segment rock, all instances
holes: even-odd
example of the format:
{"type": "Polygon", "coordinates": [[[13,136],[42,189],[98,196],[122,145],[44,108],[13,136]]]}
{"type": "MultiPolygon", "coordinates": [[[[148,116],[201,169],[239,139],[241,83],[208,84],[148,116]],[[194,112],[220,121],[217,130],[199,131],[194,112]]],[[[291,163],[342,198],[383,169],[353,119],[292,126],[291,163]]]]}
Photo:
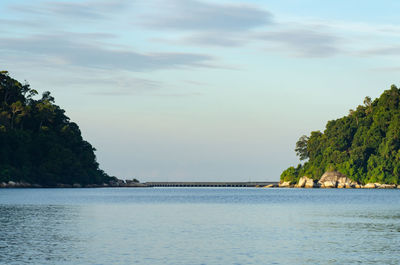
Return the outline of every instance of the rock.
{"type": "Polygon", "coordinates": [[[20,187],[26,188],[30,188],[33,186],[29,183],[25,182],[20,182],[20,187]]]}
{"type": "Polygon", "coordinates": [[[345,175],[340,172],[336,171],[328,171],[327,173],[326,171],[318,182],[321,188],[334,188],[336,187],[341,188],[352,187],[358,184],[354,181],[350,179],[345,175]]]}
{"type": "Polygon", "coordinates": [[[0,188],[4,188],[8,185],[6,183],[2,182],[0,184],[0,188]]]}
{"type": "Polygon", "coordinates": [[[396,188],[396,185],[394,184],[382,184],[377,188],[382,189],[392,189],[396,188]]]}
{"type": "Polygon", "coordinates": [[[353,187],[357,189],[359,189],[363,187],[359,184],[355,184],[353,187]]]}
{"type": "Polygon", "coordinates": [[[368,183],[361,188],[369,189],[373,189],[377,187],[376,186],[375,183],[368,183]]]}
{"type": "Polygon", "coordinates": [[[284,182],[279,184],[279,187],[285,187],[286,188],[291,187],[291,183],[289,180],[288,182],[284,182]]]}
{"type": "Polygon", "coordinates": [[[308,177],[304,176],[300,178],[298,182],[295,186],[296,187],[300,188],[304,187],[307,181],[308,177]]]}
{"type": "Polygon", "coordinates": [[[275,184],[270,184],[262,187],[266,188],[272,188],[279,187],[275,184]]]}
{"type": "Polygon", "coordinates": [[[313,179],[309,178],[308,178],[307,182],[306,180],[305,188],[317,188],[318,186],[314,181],[313,179]]]}
{"type": "Polygon", "coordinates": [[[83,187],[85,188],[96,188],[100,186],[96,184],[95,184],[88,184],[83,187]]]}
{"type": "Polygon", "coordinates": [[[16,187],[16,183],[12,181],[10,181],[7,183],[7,187],[16,187]]]}
{"type": "Polygon", "coordinates": [[[381,188],[379,187],[383,184],[378,183],[374,183],[376,188],[381,188]]]}
{"type": "Polygon", "coordinates": [[[81,188],[82,187],[81,184],[77,183],[75,183],[71,186],[74,188],[81,188]]]}
{"type": "Polygon", "coordinates": [[[76,184],[76,186],[74,186],[70,184],[60,184],[62,183],[56,185],[57,188],[73,188],[71,187],[79,188],[79,186],[78,186],[79,184],[76,184]]]}
{"type": "Polygon", "coordinates": [[[397,189],[400,189],[400,185],[397,185],[397,189]]]}
{"type": "Polygon", "coordinates": [[[298,184],[295,185],[295,187],[300,188],[304,188],[302,187],[309,188],[313,188],[318,186],[315,184],[313,179],[306,177],[308,176],[304,176],[300,178],[298,184]]]}
{"type": "Polygon", "coordinates": [[[337,182],[335,181],[328,181],[320,182],[319,180],[319,183],[321,183],[321,188],[336,188],[337,186],[337,182]]]}

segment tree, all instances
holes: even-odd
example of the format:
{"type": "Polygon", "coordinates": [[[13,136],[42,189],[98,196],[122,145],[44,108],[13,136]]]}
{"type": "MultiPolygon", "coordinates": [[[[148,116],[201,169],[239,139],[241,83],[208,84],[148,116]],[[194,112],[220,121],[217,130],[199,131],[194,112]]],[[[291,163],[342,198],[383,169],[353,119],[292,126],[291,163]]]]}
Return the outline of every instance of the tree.
{"type": "Polygon", "coordinates": [[[309,158],[307,147],[307,143],[309,139],[310,138],[305,135],[304,135],[300,137],[296,144],[296,149],[295,147],[296,155],[299,156],[300,160],[305,160],[309,158]]]}
{"type": "Polygon", "coordinates": [[[303,160],[309,158],[299,171],[291,167],[282,174],[281,179],[294,179],[306,175],[316,180],[320,178],[325,171],[336,170],[361,183],[374,182],[400,184],[400,89],[393,85],[389,89],[384,91],[379,98],[372,101],[371,97],[365,97],[362,105],[357,106],[356,110],[350,110],[347,116],[327,122],[324,132],[314,131],[307,137],[303,135],[296,144],[296,154],[303,160]]]}
{"type": "Polygon", "coordinates": [[[11,129],[15,128],[14,127],[14,122],[17,115],[19,118],[24,116],[25,115],[26,115],[25,107],[23,105],[21,101],[18,101],[11,104],[11,129]]]}
{"type": "Polygon", "coordinates": [[[372,102],[371,98],[367,96],[367,98],[366,96],[363,102],[366,108],[366,113],[367,115],[371,113],[372,113],[372,102]]]}
{"type": "Polygon", "coordinates": [[[22,84],[9,76],[7,72],[0,71],[0,182],[17,181],[24,181],[49,186],[53,186],[58,183],[69,184],[77,183],[84,184],[99,184],[109,182],[111,178],[100,169],[94,153],[95,149],[83,139],[77,124],[70,122],[69,118],[65,115],[65,111],[55,104],[54,97],[48,92],[44,92],[41,99],[35,99],[37,91],[30,88],[29,84],[22,84]]]}

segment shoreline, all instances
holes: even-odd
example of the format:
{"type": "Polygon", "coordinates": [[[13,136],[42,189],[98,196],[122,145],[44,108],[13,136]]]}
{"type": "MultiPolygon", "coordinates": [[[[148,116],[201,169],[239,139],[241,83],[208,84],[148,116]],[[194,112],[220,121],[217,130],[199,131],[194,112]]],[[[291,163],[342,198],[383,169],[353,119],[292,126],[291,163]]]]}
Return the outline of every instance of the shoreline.
{"type": "Polygon", "coordinates": [[[6,183],[7,182],[0,182],[0,189],[3,188],[5,189],[10,188],[101,188],[124,187],[130,187],[134,188],[145,187],[149,187],[148,185],[131,181],[126,181],[120,180],[116,182],[105,183],[101,184],[91,184],[83,185],[79,183],[69,184],[58,183],[53,185],[48,185],[34,184],[26,182],[18,182],[10,181],[6,183]]]}
{"type": "Polygon", "coordinates": [[[108,183],[83,185],[78,183],[72,184],[63,184],[59,183],[54,185],[47,185],[33,184],[25,182],[16,182],[10,181],[6,183],[4,182],[0,182],[0,189],[19,188],[97,188],[142,188],[165,187],[225,187],[229,188],[236,187],[261,188],[271,188],[302,189],[400,189],[400,185],[375,183],[368,183],[364,185],[357,184],[349,185],[344,185],[338,184],[330,186],[322,186],[314,183],[312,186],[301,186],[288,182],[278,183],[280,182],[153,182],[139,183],[130,181],[118,180],[120,181],[108,183]]]}

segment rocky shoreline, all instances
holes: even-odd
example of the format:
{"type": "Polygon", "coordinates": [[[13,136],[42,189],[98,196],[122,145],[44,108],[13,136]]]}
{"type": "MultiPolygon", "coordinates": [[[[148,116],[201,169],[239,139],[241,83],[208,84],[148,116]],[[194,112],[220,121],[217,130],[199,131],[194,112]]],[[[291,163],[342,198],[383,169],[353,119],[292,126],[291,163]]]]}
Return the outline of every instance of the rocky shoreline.
{"type": "Polygon", "coordinates": [[[12,181],[4,182],[0,182],[0,188],[95,188],[118,187],[148,187],[147,185],[133,180],[125,180],[117,179],[111,181],[107,183],[99,184],[92,184],[84,185],[77,183],[71,184],[73,185],[69,184],[58,183],[54,185],[45,185],[35,184],[24,182],[16,182],[12,181]]]}
{"type": "Polygon", "coordinates": [[[352,189],[350,188],[359,189],[400,189],[400,185],[393,184],[371,183],[367,183],[363,185],[352,180],[343,174],[339,172],[335,171],[331,171],[325,173],[320,179],[319,181],[314,180],[305,176],[299,179],[298,183],[286,182],[281,182],[277,185],[269,185],[264,187],[269,188],[278,187],[283,188],[342,188],[352,189]]]}

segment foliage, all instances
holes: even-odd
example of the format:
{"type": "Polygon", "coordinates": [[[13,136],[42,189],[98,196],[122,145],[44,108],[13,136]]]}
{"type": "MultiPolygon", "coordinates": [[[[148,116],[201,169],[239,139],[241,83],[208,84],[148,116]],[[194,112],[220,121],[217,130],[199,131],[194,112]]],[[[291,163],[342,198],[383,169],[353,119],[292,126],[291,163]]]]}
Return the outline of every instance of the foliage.
{"type": "Polygon", "coordinates": [[[307,176],[318,180],[325,171],[336,170],[361,183],[375,182],[395,184],[399,184],[400,168],[400,91],[394,84],[390,89],[383,92],[381,96],[373,101],[368,96],[364,100],[364,105],[360,105],[354,110],[350,110],[349,115],[336,120],[329,121],[324,132],[317,131],[311,132],[310,137],[302,136],[296,144],[296,152],[300,160],[309,159],[305,163],[296,168],[290,167],[281,174],[281,181],[296,181],[302,176],[307,176]]]}
{"type": "Polygon", "coordinates": [[[302,135],[304,136],[301,136],[296,144],[296,149],[295,147],[296,155],[298,155],[300,159],[301,160],[305,160],[308,158],[307,143],[309,139],[306,135],[302,135]]]}
{"type": "Polygon", "coordinates": [[[107,182],[111,179],[107,174],[100,170],[94,153],[95,149],[87,142],[83,140],[78,125],[70,121],[64,110],[54,104],[54,99],[49,92],[45,92],[40,99],[33,99],[38,93],[27,84],[23,84],[11,78],[6,71],[0,71],[0,182],[15,181],[22,181],[52,186],[58,183],[71,184],[75,183],[86,184],[99,184],[107,182]]]}

